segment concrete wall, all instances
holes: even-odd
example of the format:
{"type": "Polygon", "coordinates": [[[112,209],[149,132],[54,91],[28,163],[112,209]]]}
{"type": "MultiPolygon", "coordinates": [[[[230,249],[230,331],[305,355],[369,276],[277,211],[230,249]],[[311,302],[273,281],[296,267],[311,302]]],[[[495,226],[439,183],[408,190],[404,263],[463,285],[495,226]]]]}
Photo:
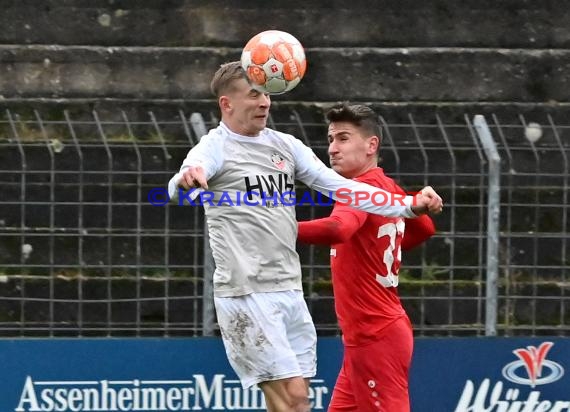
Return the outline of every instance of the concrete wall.
{"type": "MultiPolygon", "coordinates": [[[[430,101],[475,102],[479,101],[528,102],[570,101],[570,68],[570,50],[473,49],[449,48],[426,49],[422,48],[391,49],[369,48],[316,48],[307,50],[308,70],[305,79],[295,90],[276,99],[282,100],[331,101],[346,99],[364,101],[430,101]]],[[[218,65],[226,61],[239,59],[240,49],[233,48],[199,47],[188,48],[43,46],[8,46],[0,46],[0,65],[3,75],[0,79],[0,94],[5,98],[100,98],[109,97],[135,99],[210,99],[209,84],[212,73],[218,65]]]]}
{"type": "Polygon", "coordinates": [[[414,0],[358,0],[308,1],[298,0],[265,2],[246,0],[67,0],[43,0],[40,7],[35,0],[5,0],[0,18],[0,44],[51,44],[74,45],[187,47],[202,46],[242,47],[245,41],[255,33],[270,28],[285,30],[299,36],[307,47],[483,47],[516,48],[567,48],[570,44],[570,17],[565,0],[532,1],[528,0],[469,0],[460,2],[452,0],[433,0],[425,3],[414,0]]]}
{"type": "Polygon", "coordinates": [[[211,100],[207,87],[212,73],[220,63],[238,58],[241,48],[254,33],[271,28],[286,30],[297,36],[306,47],[309,66],[307,76],[298,89],[278,99],[297,101],[329,101],[346,100],[401,102],[520,102],[543,103],[570,101],[570,88],[566,87],[570,76],[570,14],[565,1],[429,1],[350,1],[350,9],[344,1],[276,1],[268,8],[263,1],[224,1],[78,0],[37,2],[26,1],[4,1],[0,25],[0,95],[7,99],[75,99],[79,98],[164,99],[211,100]]]}

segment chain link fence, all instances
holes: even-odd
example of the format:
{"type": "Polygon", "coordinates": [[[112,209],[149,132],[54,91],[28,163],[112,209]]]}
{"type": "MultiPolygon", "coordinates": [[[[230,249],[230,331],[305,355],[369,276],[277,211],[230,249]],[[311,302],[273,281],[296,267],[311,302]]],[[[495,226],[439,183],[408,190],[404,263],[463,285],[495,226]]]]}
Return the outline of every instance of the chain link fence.
{"type": "MultiPolygon", "coordinates": [[[[66,336],[199,336],[216,332],[208,283],[211,268],[201,207],[151,206],[149,199],[155,188],[163,188],[179,167],[189,148],[199,141],[201,127],[211,128],[219,122],[214,113],[203,112],[201,116],[182,112],[162,118],[150,111],[142,121],[123,112],[57,113],[6,111],[0,117],[0,337],[66,336]]],[[[497,280],[490,286],[497,296],[495,332],[500,335],[568,335],[570,330],[570,283],[568,277],[568,157],[570,149],[569,125],[556,124],[551,117],[503,122],[496,116],[485,117],[500,159],[500,213],[498,218],[498,241],[488,248],[489,161],[471,117],[450,124],[434,113],[427,121],[410,115],[394,120],[381,117],[384,133],[381,166],[407,190],[416,190],[429,183],[442,195],[446,204],[444,213],[434,218],[438,232],[428,243],[404,255],[399,290],[418,336],[484,336],[489,291],[485,289],[490,256],[496,256],[497,280]]],[[[307,301],[320,335],[338,335],[331,287],[327,248],[299,244],[307,301]]],[[[323,118],[293,110],[275,110],[269,126],[294,135],[313,147],[318,156],[327,162],[326,126],[323,118]]],[[[327,216],[331,207],[299,206],[296,210],[299,220],[327,216]]]]}

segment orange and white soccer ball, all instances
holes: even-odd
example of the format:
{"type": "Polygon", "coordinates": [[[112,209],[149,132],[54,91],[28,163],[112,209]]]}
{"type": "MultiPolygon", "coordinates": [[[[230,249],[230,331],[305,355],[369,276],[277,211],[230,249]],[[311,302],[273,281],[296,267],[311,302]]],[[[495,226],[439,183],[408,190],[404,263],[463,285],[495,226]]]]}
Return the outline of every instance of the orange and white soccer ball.
{"type": "Polygon", "coordinates": [[[295,37],[288,33],[276,30],[268,30],[260,33],[251,38],[244,48],[241,55],[241,64],[251,82],[253,87],[261,92],[271,94],[281,94],[291,90],[299,84],[306,71],[306,60],[303,46],[295,37]]]}

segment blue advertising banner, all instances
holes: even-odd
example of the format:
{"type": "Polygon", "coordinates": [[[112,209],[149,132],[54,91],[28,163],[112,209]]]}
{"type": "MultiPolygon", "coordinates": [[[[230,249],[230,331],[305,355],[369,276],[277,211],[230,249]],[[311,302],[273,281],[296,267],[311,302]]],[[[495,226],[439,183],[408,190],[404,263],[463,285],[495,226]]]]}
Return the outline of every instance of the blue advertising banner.
{"type": "MultiPolygon", "coordinates": [[[[0,340],[1,383],[0,412],[65,411],[199,411],[237,410],[250,411],[265,410],[265,404],[259,388],[255,387],[244,390],[228,363],[221,340],[213,338],[191,339],[82,339],[0,340]]],[[[317,344],[321,365],[319,375],[311,380],[310,394],[312,410],[326,410],[342,354],[342,349],[337,339],[324,339],[317,344]]]]}
{"type": "MultiPolygon", "coordinates": [[[[220,339],[197,338],[193,339],[54,339],[0,340],[0,412],[77,411],[206,411],[232,410],[253,411],[266,409],[259,388],[242,389],[226,358],[220,339]]],[[[570,411],[570,375],[565,372],[570,365],[570,339],[558,338],[531,339],[515,338],[460,338],[440,339],[416,339],[410,382],[412,412],[553,412],[570,411]]],[[[311,382],[310,396],[313,411],[326,410],[342,359],[342,346],[338,338],[320,338],[318,345],[318,374],[311,382]]]]}
{"type": "Polygon", "coordinates": [[[570,411],[570,372],[570,342],[569,338],[501,338],[435,339],[417,339],[414,355],[410,383],[411,398],[414,412],[446,411],[465,412],[552,412],[570,411]]]}

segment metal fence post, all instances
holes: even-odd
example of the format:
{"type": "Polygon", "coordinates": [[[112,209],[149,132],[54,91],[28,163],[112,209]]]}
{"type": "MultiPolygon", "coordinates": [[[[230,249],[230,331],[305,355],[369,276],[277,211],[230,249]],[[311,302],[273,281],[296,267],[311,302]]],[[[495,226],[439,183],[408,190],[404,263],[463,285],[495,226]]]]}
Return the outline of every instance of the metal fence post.
{"type": "MultiPolygon", "coordinates": [[[[203,262],[204,268],[203,293],[202,326],[203,336],[213,336],[214,332],[215,314],[213,300],[213,274],[215,270],[215,266],[209,240],[209,235],[206,218],[204,221],[204,239],[203,262]]],[[[190,122],[194,132],[199,139],[208,133],[203,117],[200,113],[193,113],[190,117],[190,122]]]]}
{"type": "Polygon", "coordinates": [[[484,149],[489,162],[488,175],[488,198],[487,233],[487,262],[486,303],[485,336],[496,336],[497,332],[497,316],[498,306],[497,302],[498,288],[498,265],[500,217],[500,165],[501,159],[485,118],[481,115],[474,116],[474,123],[475,129],[484,149]]]}

